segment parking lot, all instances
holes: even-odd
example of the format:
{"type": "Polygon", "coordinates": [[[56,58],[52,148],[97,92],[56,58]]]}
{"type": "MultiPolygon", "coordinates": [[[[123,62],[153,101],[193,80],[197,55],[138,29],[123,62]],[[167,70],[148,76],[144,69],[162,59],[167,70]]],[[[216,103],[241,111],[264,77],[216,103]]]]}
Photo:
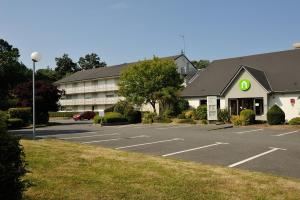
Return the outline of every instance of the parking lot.
{"type": "MultiPolygon", "coordinates": [[[[103,127],[86,122],[81,122],[63,121],[63,124],[41,128],[37,128],[37,138],[41,139],[48,138],[57,138],[63,140],[81,143],[87,145],[93,145],[106,147],[124,151],[132,151],[174,159],[179,159],[198,162],[206,164],[219,165],[230,167],[270,173],[277,175],[300,178],[300,130],[295,129],[277,128],[265,128],[245,127],[211,130],[211,126],[161,124],[145,125],[141,124],[117,126],[107,126],[103,127]]],[[[12,133],[21,135],[30,136],[32,130],[25,130],[11,131],[12,133]]]]}

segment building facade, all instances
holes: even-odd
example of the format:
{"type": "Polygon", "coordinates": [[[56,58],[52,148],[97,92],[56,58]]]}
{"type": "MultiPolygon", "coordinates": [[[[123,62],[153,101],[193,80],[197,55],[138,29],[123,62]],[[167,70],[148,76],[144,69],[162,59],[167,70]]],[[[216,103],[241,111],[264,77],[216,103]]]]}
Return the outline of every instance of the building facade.
{"type": "MultiPolygon", "coordinates": [[[[118,81],[122,70],[126,68],[133,63],[127,63],[108,67],[99,68],[77,72],[67,77],[60,80],[55,83],[58,87],[58,89],[63,90],[64,94],[60,100],[59,103],[61,107],[61,111],[79,111],[77,112],[86,111],[102,111],[107,108],[111,106],[124,98],[118,95],[118,81]]],[[[161,59],[172,59],[176,64],[178,73],[182,75],[185,79],[185,85],[187,84],[188,80],[194,76],[197,72],[197,70],[192,64],[189,60],[184,54],[180,54],[175,56],[165,57],[161,59]]],[[[146,104],[143,108],[145,110],[151,110],[152,108],[146,104]]]]}
{"type": "Polygon", "coordinates": [[[267,120],[267,112],[269,108],[276,104],[285,112],[286,120],[300,116],[300,49],[294,49],[292,50],[277,52],[226,59],[213,61],[195,80],[184,89],[182,96],[189,101],[190,105],[195,108],[202,104],[207,104],[207,98],[212,96],[217,97],[217,107],[220,109],[228,109],[231,115],[238,115],[242,110],[247,109],[254,110],[257,120],[267,120]]]}

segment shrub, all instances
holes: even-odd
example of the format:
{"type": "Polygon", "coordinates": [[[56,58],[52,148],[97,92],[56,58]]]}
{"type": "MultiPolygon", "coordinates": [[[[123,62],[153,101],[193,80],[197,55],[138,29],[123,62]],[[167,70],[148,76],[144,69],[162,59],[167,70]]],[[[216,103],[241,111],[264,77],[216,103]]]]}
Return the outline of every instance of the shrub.
{"type": "Polygon", "coordinates": [[[296,117],[294,118],[289,121],[289,125],[300,125],[300,117],[296,117]]]}
{"type": "Polygon", "coordinates": [[[165,118],[169,118],[175,115],[174,111],[171,109],[165,109],[163,113],[163,117],[165,118]]]}
{"type": "Polygon", "coordinates": [[[199,106],[198,106],[195,112],[195,114],[196,118],[202,120],[207,119],[207,106],[205,105],[201,105],[199,106]]]}
{"type": "Polygon", "coordinates": [[[178,114],[182,113],[184,110],[188,110],[189,108],[189,104],[187,100],[180,98],[179,98],[174,105],[174,110],[175,114],[174,112],[175,115],[178,114]]]}
{"type": "Polygon", "coordinates": [[[27,124],[32,121],[32,111],[30,107],[23,107],[19,108],[10,108],[8,111],[9,117],[12,118],[17,118],[22,119],[25,124],[27,124]]]}
{"type": "Polygon", "coordinates": [[[233,115],[233,117],[232,115],[230,120],[235,126],[239,126],[242,125],[243,119],[243,117],[237,115],[233,115]]]}
{"type": "Polygon", "coordinates": [[[178,115],[177,118],[180,119],[185,119],[185,115],[186,114],[182,113],[178,115]]]}
{"type": "Polygon", "coordinates": [[[9,118],[11,119],[7,119],[7,126],[10,128],[19,128],[24,126],[24,123],[22,119],[16,118],[9,118]]]}
{"type": "Polygon", "coordinates": [[[196,124],[196,123],[193,119],[189,118],[187,119],[180,119],[176,120],[177,123],[181,123],[192,124],[196,124]]]}
{"type": "Polygon", "coordinates": [[[281,124],[285,123],[285,114],[283,110],[278,106],[276,105],[274,105],[268,110],[267,115],[267,120],[270,125],[274,125],[281,124]]]}
{"type": "Polygon", "coordinates": [[[154,116],[154,117],[153,121],[157,123],[170,123],[173,121],[169,118],[166,118],[162,116],[154,116]]]}
{"type": "Polygon", "coordinates": [[[22,193],[26,188],[27,185],[25,180],[22,179],[26,172],[25,165],[24,157],[25,157],[22,146],[19,143],[19,139],[16,137],[11,135],[6,132],[6,117],[4,112],[0,112],[0,187],[0,199],[5,199],[10,200],[8,199],[18,200],[22,199],[22,193]]]}
{"type": "Polygon", "coordinates": [[[125,118],[126,116],[127,121],[130,123],[141,123],[142,119],[142,113],[139,111],[132,110],[132,111],[127,112],[125,118]]]}
{"type": "Polygon", "coordinates": [[[95,115],[93,119],[93,123],[96,124],[101,124],[99,123],[103,122],[103,117],[99,116],[100,115],[95,115]]]}
{"type": "Polygon", "coordinates": [[[49,121],[49,116],[48,112],[38,112],[40,113],[36,113],[36,123],[39,124],[47,124],[49,121]]]}
{"type": "Polygon", "coordinates": [[[230,118],[231,118],[229,111],[226,109],[221,109],[219,110],[218,111],[218,120],[225,123],[230,122],[230,118]]]}
{"type": "Polygon", "coordinates": [[[48,112],[50,118],[53,117],[60,117],[71,118],[76,114],[78,114],[78,112],[48,112]]]}
{"type": "Polygon", "coordinates": [[[154,122],[154,118],[156,115],[156,113],[152,112],[145,112],[144,114],[143,112],[142,123],[147,124],[153,123],[154,122]]]}
{"type": "Polygon", "coordinates": [[[126,114],[134,110],[133,106],[132,105],[132,104],[127,101],[124,100],[122,101],[117,102],[114,106],[114,112],[117,112],[122,114],[123,115],[128,115],[126,114]]]}
{"type": "Polygon", "coordinates": [[[255,113],[254,111],[249,109],[244,109],[246,110],[242,110],[240,114],[240,115],[242,119],[243,120],[242,125],[247,125],[254,124],[255,122],[255,113]]]}
{"type": "Polygon", "coordinates": [[[184,112],[185,118],[188,119],[193,119],[195,116],[195,110],[188,110],[184,112]]]}
{"type": "Polygon", "coordinates": [[[105,115],[103,119],[103,122],[106,123],[112,123],[125,122],[127,121],[125,117],[121,114],[116,112],[107,112],[109,113],[105,113],[105,115]]]}

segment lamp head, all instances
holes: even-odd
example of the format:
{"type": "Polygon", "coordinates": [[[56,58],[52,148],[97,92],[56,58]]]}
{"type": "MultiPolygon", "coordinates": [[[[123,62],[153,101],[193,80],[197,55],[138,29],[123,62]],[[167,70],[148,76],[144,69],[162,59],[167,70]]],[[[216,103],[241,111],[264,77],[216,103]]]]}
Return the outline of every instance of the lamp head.
{"type": "Polygon", "coordinates": [[[37,52],[34,52],[31,54],[31,58],[33,62],[39,62],[41,59],[41,54],[37,52]]]}

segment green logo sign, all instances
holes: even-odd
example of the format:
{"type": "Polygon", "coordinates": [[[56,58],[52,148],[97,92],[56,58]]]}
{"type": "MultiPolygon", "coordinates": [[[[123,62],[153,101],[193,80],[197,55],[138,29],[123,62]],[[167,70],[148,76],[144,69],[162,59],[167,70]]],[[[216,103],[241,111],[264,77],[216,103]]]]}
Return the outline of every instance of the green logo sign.
{"type": "Polygon", "coordinates": [[[240,90],[245,91],[249,90],[251,86],[251,84],[249,80],[245,79],[241,80],[240,80],[239,84],[240,90]]]}

